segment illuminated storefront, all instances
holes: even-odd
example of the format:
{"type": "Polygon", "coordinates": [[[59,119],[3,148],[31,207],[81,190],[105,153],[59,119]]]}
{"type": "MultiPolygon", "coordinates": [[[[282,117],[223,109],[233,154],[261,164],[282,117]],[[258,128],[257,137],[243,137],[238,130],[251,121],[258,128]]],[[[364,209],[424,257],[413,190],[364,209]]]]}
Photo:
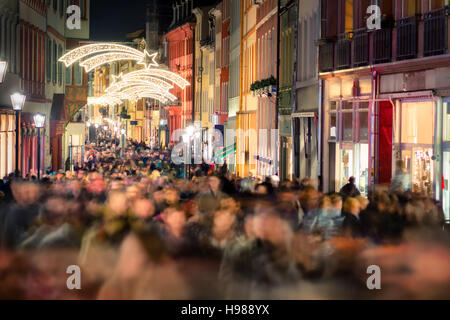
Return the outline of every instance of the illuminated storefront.
{"type": "Polygon", "coordinates": [[[442,199],[442,203],[445,216],[446,220],[450,220],[450,185],[449,187],[450,179],[450,99],[446,99],[443,103],[443,131],[442,154],[442,174],[441,181],[442,199]]]}
{"type": "Polygon", "coordinates": [[[336,180],[335,181],[335,190],[338,191],[352,176],[356,178],[356,185],[362,194],[367,194],[369,182],[369,156],[368,133],[369,105],[369,101],[356,99],[354,100],[332,100],[329,104],[330,108],[329,115],[330,148],[334,148],[333,153],[335,157],[329,165],[334,167],[336,180]]]}
{"type": "Polygon", "coordinates": [[[0,178],[2,178],[9,174],[14,172],[15,168],[15,117],[13,113],[5,111],[0,111],[0,178]]]}
{"type": "Polygon", "coordinates": [[[323,186],[325,192],[339,191],[342,186],[346,184],[351,176],[355,177],[357,187],[363,195],[367,195],[370,184],[371,170],[369,160],[371,156],[369,141],[369,112],[372,107],[371,99],[371,81],[370,77],[358,79],[338,79],[325,82],[325,93],[323,121],[323,140],[324,144],[323,165],[323,186]]]}
{"type": "Polygon", "coordinates": [[[413,192],[423,193],[429,196],[433,196],[436,192],[434,185],[436,174],[434,155],[436,111],[434,102],[430,99],[418,100],[414,100],[402,99],[397,101],[395,105],[394,136],[394,150],[396,150],[397,160],[401,160],[404,168],[410,175],[410,187],[413,192]]]}

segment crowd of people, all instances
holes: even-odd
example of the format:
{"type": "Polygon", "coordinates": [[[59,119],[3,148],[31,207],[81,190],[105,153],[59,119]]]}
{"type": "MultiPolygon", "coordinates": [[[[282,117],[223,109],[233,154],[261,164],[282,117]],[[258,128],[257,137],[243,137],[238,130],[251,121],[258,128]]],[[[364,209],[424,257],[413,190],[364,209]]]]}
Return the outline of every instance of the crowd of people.
{"type": "Polygon", "coordinates": [[[252,176],[240,178],[229,172],[226,165],[198,165],[187,167],[170,162],[170,150],[154,150],[142,143],[128,141],[126,149],[121,151],[119,141],[109,138],[87,146],[84,164],[75,164],[74,170],[47,171],[39,182],[33,174],[25,178],[5,177],[0,183],[0,298],[40,299],[269,299],[450,298],[450,257],[449,238],[443,213],[438,203],[428,197],[405,190],[379,186],[364,198],[354,185],[354,178],[338,193],[324,194],[318,191],[315,180],[279,181],[273,176],[262,180],[252,176]],[[381,266],[382,290],[369,290],[367,286],[367,268],[371,265],[381,266]],[[67,289],[67,266],[76,265],[81,269],[81,290],[67,289]]]}

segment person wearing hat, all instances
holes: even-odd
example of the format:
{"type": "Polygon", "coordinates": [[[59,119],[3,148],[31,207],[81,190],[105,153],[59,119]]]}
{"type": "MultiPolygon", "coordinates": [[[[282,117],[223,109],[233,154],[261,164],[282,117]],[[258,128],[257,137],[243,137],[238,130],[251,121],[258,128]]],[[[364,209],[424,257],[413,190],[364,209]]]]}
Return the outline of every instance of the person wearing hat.
{"type": "Polygon", "coordinates": [[[348,181],[348,183],[343,186],[340,191],[341,196],[345,198],[348,197],[356,197],[361,195],[355,184],[355,177],[351,176],[348,181]]]}

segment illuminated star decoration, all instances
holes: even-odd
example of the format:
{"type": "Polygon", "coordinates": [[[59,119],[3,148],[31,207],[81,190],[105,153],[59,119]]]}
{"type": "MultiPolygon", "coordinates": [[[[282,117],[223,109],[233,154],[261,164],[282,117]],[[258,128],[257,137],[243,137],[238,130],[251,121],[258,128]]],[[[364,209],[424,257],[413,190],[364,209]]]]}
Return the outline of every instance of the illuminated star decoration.
{"type": "Polygon", "coordinates": [[[157,67],[160,65],[156,62],[156,58],[158,53],[156,52],[152,54],[151,54],[146,50],[144,50],[144,56],[137,64],[146,66],[145,67],[145,69],[150,69],[152,66],[157,67]]]}

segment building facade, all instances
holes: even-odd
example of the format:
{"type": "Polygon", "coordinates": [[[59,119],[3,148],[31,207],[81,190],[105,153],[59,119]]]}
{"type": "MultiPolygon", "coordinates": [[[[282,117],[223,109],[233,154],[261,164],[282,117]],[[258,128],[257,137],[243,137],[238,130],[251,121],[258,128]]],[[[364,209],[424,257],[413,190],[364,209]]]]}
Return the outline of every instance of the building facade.
{"type": "Polygon", "coordinates": [[[364,194],[375,185],[388,183],[398,171],[403,170],[409,174],[409,186],[413,191],[429,195],[442,202],[447,220],[449,216],[449,152],[448,143],[450,82],[448,77],[450,61],[448,55],[449,31],[449,1],[426,1],[386,0],[379,3],[384,15],[380,30],[368,32],[364,13],[370,1],[352,4],[347,1],[323,1],[322,10],[327,15],[322,26],[325,37],[320,47],[320,75],[324,82],[323,119],[323,159],[324,191],[335,191],[351,176],[355,176],[358,186],[364,194]]]}
{"type": "Polygon", "coordinates": [[[294,60],[294,49],[296,34],[297,5],[295,1],[281,1],[279,15],[280,23],[279,60],[279,91],[278,98],[279,122],[278,126],[280,143],[279,156],[280,160],[279,169],[280,180],[292,179],[293,175],[293,153],[292,130],[292,120],[291,116],[294,104],[293,99],[294,94],[293,90],[294,60]]]}
{"type": "MultiPolygon", "coordinates": [[[[190,83],[193,84],[194,51],[194,44],[195,20],[192,12],[193,8],[193,0],[189,0],[173,7],[173,19],[168,31],[163,37],[164,53],[170,71],[179,74],[190,83]]],[[[177,87],[170,91],[177,97],[176,101],[165,107],[165,109],[168,113],[167,119],[171,137],[174,130],[185,128],[193,122],[193,94],[194,86],[192,85],[182,89],[177,87]]]]}
{"type": "Polygon", "coordinates": [[[9,63],[4,82],[0,86],[0,179],[15,171],[15,162],[16,156],[15,152],[16,130],[15,126],[16,120],[12,108],[10,96],[16,92],[20,91],[20,36],[19,9],[17,1],[7,0],[0,3],[0,61],[5,61],[9,63]]]}
{"type": "Polygon", "coordinates": [[[224,145],[226,149],[224,157],[227,163],[228,169],[232,172],[236,172],[236,143],[237,115],[239,111],[240,95],[240,85],[241,81],[240,74],[240,56],[241,34],[240,30],[241,8],[241,0],[229,0],[230,19],[229,24],[230,33],[229,38],[229,77],[228,96],[226,97],[228,100],[228,114],[227,119],[224,123],[224,145]]]}
{"type": "Polygon", "coordinates": [[[240,59],[239,106],[239,110],[236,116],[236,172],[238,176],[246,176],[250,174],[254,175],[257,173],[256,158],[258,150],[258,137],[257,133],[258,127],[258,97],[255,96],[250,89],[257,77],[257,34],[256,30],[258,7],[252,0],[241,0],[240,21],[240,59]]]}
{"type": "Polygon", "coordinates": [[[319,169],[320,135],[321,128],[319,118],[320,95],[318,71],[318,48],[317,43],[320,37],[320,31],[321,27],[320,22],[321,17],[320,10],[320,0],[299,0],[297,10],[296,35],[294,44],[295,48],[294,53],[295,57],[294,80],[292,87],[295,88],[292,97],[293,107],[291,119],[292,123],[293,154],[292,157],[292,173],[294,178],[312,178],[318,185],[319,169]]]}

